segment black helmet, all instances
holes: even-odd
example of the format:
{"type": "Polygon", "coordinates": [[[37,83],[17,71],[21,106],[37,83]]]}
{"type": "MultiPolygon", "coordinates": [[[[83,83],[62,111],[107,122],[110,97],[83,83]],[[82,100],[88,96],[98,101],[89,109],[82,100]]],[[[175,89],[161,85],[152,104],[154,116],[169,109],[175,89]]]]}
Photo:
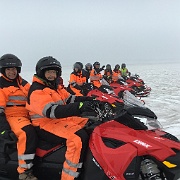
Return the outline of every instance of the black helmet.
{"type": "Polygon", "coordinates": [[[83,63],[79,62],[75,62],[81,66],[81,69],[83,69],[83,63]]]}
{"type": "Polygon", "coordinates": [[[111,70],[111,65],[109,64],[107,64],[106,67],[107,70],[111,70]]]}
{"type": "Polygon", "coordinates": [[[77,72],[81,72],[82,68],[82,63],[77,62],[73,65],[73,69],[74,71],[76,67],[78,70],[77,72]]]}
{"type": "Polygon", "coordinates": [[[120,65],[118,64],[116,64],[115,67],[115,69],[119,70],[120,69],[120,65]]]}
{"type": "Polygon", "coordinates": [[[95,61],[93,65],[95,69],[96,64],[97,65],[101,66],[100,65],[100,64],[97,60],[96,63],[95,61]]]}
{"type": "Polygon", "coordinates": [[[126,64],[124,63],[122,63],[121,68],[126,68],[126,64]]]}
{"type": "Polygon", "coordinates": [[[87,63],[85,66],[85,69],[88,70],[92,70],[92,64],[91,63],[87,63]]]}
{"type": "Polygon", "coordinates": [[[3,75],[4,73],[5,68],[7,68],[16,67],[19,74],[21,71],[22,63],[20,59],[16,56],[12,54],[4,54],[0,59],[0,71],[3,75]]]}
{"type": "Polygon", "coordinates": [[[45,70],[50,69],[56,70],[57,72],[57,76],[61,76],[61,66],[60,62],[51,56],[46,56],[48,57],[44,57],[39,60],[36,65],[36,73],[39,77],[43,77],[44,79],[44,74],[45,70]]]}

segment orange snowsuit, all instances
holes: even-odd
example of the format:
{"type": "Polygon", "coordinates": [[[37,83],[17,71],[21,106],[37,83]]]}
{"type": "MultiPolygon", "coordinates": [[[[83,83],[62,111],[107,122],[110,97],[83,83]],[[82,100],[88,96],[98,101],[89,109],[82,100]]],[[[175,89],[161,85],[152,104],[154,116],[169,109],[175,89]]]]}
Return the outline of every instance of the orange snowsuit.
{"type": "Polygon", "coordinates": [[[95,69],[92,69],[91,73],[90,74],[90,82],[92,82],[94,86],[99,87],[102,85],[100,81],[102,78],[102,76],[100,72],[98,74],[95,69]]]}
{"type": "Polygon", "coordinates": [[[75,97],[66,91],[62,86],[57,86],[57,90],[43,83],[39,77],[35,75],[33,78],[33,82],[31,86],[29,95],[26,107],[30,112],[32,120],[32,124],[37,127],[41,129],[51,133],[55,135],[66,139],[67,150],[65,154],[65,162],[64,162],[61,176],[61,180],[72,180],[78,176],[79,172],[77,172],[77,169],[82,167],[82,162],[79,162],[80,160],[81,151],[83,147],[82,140],[79,136],[75,134],[77,131],[82,129],[88,120],[87,118],[81,118],[76,115],[80,115],[79,108],[79,103],[71,103],[70,102],[74,102],[75,97]],[[70,104],[67,105],[68,101],[70,104]]]}
{"type": "MultiPolygon", "coordinates": [[[[23,173],[26,169],[30,169],[32,166],[32,160],[34,159],[36,147],[37,140],[36,135],[34,128],[31,124],[29,117],[28,111],[25,107],[28,92],[30,85],[30,84],[19,76],[16,80],[10,80],[4,76],[2,75],[0,78],[0,113],[5,113],[6,119],[8,122],[12,131],[13,131],[18,139],[17,144],[18,158],[19,164],[18,169],[17,169],[19,173],[23,173]]],[[[2,123],[1,126],[3,126],[2,123]]]]}
{"type": "Polygon", "coordinates": [[[110,70],[110,71],[105,69],[104,71],[104,75],[108,76],[112,76],[112,70],[110,70]]]}
{"type": "Polygon", "coordinates": [[[119,70],[113,70],[112,79],[114,82],[117,82],[119,78],[120,75],[121,77],[121,71],[119,70]]]}
{"type": "Polygon", "coordinates": [[[76,96],[83,96],[81,93],[81,87],[85,82],[86,84],[86,76],[84,76],[82,75],[82,71],[79,73],[72,72],[70,76],[70,80],[69,82],[71,91],[72,90],[76,96]]]}

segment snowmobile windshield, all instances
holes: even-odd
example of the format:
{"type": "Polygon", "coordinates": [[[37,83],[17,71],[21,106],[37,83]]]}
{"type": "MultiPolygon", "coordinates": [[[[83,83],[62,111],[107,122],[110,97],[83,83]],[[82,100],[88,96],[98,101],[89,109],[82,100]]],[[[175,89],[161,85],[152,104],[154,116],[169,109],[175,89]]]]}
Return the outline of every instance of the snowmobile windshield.
{"type": "Polygon", "coordinates": [[[115,93],[112,89],[106,88],[104,88],[107,93],[110,94],[115,95],[115,93]]]}
{"type": "Polygon", "coordinates": [[[146,122],[146,126],[147,126],[149,130],[161,129],[162,131],[163,128],[160,122],[156,119],[151,118],[147,118],[146,122]]]}
{"type": "Polygon", "coordinates": [[[144,105],[143,101],[142,101],[137,98],[127,90],[126,89],[123,93],[123,98],[125,106],[132,107],[137,107],[146,108],[144,105]]]}
{"type": "Polygon", "coordinates": [[[104,91],[109,94],[114,95],[115,95],[115,93],[113,89],[114,88],[111,88],[109,83],[103,78],[102,77],[101,81],[102,87],[103,85],[105,86],[101,88],[103,88],[103,92],[104,91]]]}
{"type": "Polygon", "coordinates": [[[118,80],[124,85],[128,85],[128,84],[124,79],[122,76],[118,75],[118,80]]]}
{"type": "Polygon", "coordinates": [[[161,130],[163,129],[163,128],[160,122],[156,119],[144,116],[133,116],[138,119],[142,122],[147,126],[148,130],[158,130],[156,129],[161,130]]]}
{"type": "Polygon", "coordinates": [[[110,86],[110,85],[103,77],[101,80],[101,84],[104,85],[110,86]]]}

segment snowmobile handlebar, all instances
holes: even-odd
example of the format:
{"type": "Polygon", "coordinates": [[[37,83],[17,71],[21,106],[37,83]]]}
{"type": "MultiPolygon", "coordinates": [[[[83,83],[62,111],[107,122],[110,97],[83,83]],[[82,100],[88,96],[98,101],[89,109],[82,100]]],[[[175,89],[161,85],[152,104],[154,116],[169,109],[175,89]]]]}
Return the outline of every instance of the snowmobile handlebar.
{"type": "Polygon", "coordinates": [[[107,102],[103,102],[96,100],[90,102],[92,110],[91,112],[87,112],[81,115],[84,117],[90,118],[91,119],[95,121],[103,122],[109,119],[112,119],[114,116],[115,115],[113,111],[112,110],[112,106],[111,104],[107,102]]]}

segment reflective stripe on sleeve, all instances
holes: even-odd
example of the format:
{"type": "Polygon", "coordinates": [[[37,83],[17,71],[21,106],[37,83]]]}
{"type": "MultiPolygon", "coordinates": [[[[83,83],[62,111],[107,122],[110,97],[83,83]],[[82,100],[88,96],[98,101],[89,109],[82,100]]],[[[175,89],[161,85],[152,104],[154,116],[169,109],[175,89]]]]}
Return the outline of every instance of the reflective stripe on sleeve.
{"type": "Polygon", "coordinates": [[[63,168],[62,171],[63,171],[67,174],[76,178],[78,177],[80,173],[78,172],[74,172],[68,169],[63,168]]]}
{"type": "Polygon", "coordinates": [[[19,155],[18,158],[20,160],[33,160],[35,155],[36,154],[25,154],[23,155],[19,155]]]}
{"type": "Polygon", "coordinates": [[[56,109],[58,105],[53,105],[51,109],[50,116],[50,118],[56,118],[55,115],[55,109],[56,109]]]}
{"type": "Polygon", "coordinates": [[[53,102],[46,104],[46,105],[43,110],[42,112],[43,116],[47,117],[46,116],[46,113],[49,108],[55,104],[56,103],[51,103],[53,102]]]}
{"type": "Polygon", "coordinates": [[[66,163],[70,166],[76,168],[82,168],[83,163],[76,163],[78,164],[73,163],[69,160],[66,159],[66,163]]]}
{"type": "Polygon", "coordinates": [[[0,113],[3,113],[4,111],[4,107],[0,106],[0,113]]]}
{"type": "Polygon", "coordinates": [[[66,103],[62,100],[58,101],[55,103],[59,105],[64,105],[66,103]]]}
{"type": "Polygon", "coordinates": [[[73,95],[71,97],[70,103],[74,103],[75,99],[75,97],[77,96],[73,95]]]}

